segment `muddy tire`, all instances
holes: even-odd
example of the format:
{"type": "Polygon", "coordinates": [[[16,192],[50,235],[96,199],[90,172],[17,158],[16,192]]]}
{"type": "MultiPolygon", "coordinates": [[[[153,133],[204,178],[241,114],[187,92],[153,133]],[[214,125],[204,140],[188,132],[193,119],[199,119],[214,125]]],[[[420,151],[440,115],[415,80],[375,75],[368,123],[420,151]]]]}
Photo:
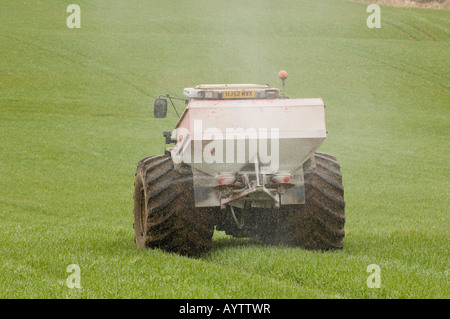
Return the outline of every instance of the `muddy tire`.
{"type": "Polygon", "coordinates": [[[192,257],[198,257],[202,254],[208,252],[212,246],[212,237],[214,229],[213,214],[209,209],[195,208],[192,174],[180,174],[175,169],[171,158],[168,154],[164,155],[144,158],[139,163],[136,173],[134,200],[134,219],[135,241],[137,246],[143,249],[150,248],[158,248],[162,250],[192,257]]]}
{"type": "Polygon", "coordinates": [[[302,247],[306,249],[319,250],[342,249],[343,245],[345,217],[345,212],[344,191],[342,183],[342,175],[340,171],[340,167],[335,157],[327,154],[317,153],[311,158],[313,170],[305,171],[305,195],[306,203],[303,205],[289,205],[281,208],[278,213],[277,232],[277,242],[281,244],[302,247]]]}

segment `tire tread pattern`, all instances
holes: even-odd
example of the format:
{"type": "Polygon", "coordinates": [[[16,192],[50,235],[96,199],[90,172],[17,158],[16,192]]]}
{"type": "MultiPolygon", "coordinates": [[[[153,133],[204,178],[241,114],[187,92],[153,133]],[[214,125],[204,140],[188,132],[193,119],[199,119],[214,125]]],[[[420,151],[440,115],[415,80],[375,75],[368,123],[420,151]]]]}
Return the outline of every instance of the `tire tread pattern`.
{"type": "Polygon", "coordinates": [[[135,243],[142,248],[157,248],[162,250],[192,257],[198,257],[202,254],[208,252],[212,246],[212,237],[214,229],[213,215],[211,211],[205,208],[196,208],[195,206],[192,175],[182,175],[175,170],[170,154],[144,158],[139,162],[136,174],[135,191],[135,196],[139,196],[139,186],[144,189],[144,198],[140,199],[145,201],[145,212],[141,211],[135,197],[135,224],[139,219],[136,214],[144,214],[145,225],[142,225],[142,233],[136,232],[135,236],[141,236],[135,243]]]}

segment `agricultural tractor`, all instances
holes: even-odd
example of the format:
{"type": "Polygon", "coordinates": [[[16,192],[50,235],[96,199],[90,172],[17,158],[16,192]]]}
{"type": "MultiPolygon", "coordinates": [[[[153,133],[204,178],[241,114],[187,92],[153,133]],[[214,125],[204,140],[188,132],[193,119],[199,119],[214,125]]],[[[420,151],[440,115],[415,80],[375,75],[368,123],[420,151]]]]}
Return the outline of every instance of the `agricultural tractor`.
{"type": "Polygon", "coordinates": [[[184,99],[163,95],[154,101],[154,118],[167,117],[168,99],[179,116],[173,100],[182,100],[187,104],[174,130],[162,132],[167,144],[172,144],[162,155],[146,157],[139,161],[136,173],[134,199],[134,219],[135,241],[139,248],[156,248],[196,258],[211,250],[214,228],[236,237],[251,237],[268,244],[296,246],[313,250],[341,249],[343,245],[345,217],[344,192],[340,167],[334,156],[316,151],[326,137],[325,106],[322,98],[290,99],[283,94],[287,73],[282,70],[279,74],[283,85],[282,90],[266,85],[243,84],[201,85],[184,89],[184,99]]]}

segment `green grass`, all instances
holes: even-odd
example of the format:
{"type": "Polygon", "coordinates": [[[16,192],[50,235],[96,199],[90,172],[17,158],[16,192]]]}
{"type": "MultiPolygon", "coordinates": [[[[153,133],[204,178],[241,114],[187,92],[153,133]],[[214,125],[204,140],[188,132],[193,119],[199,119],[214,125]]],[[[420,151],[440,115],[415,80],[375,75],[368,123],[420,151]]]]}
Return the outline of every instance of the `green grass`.
{"type": "Polygon", "coordinates": [[[82,28],[74,31],[66,27],[66,5],[58,1],[1,1],[0,17],[0,298],[449,298],[448,270],[449,261],[450,95],[450,11],[382,7],[382,29],[367,29],[365,4],[331,0],[277,1],[80,1],[82,28]],[[181,96],[183,87],[204,83],[267,83],[280,86],[277,74],[282,69],[289,71],[286,94],[292,97],[322,97],[326,103],[328,138],[319,150],[336,155],[343,169],[346,205],[346,234],[343,251],[320,253],[291,248],[262,245],[250,240],[234,239],[216,231],[212,253],[195,260],[154,250],[140,251],[133,242],[133,185],[136,163],[144,156],[161,154],[165,146],[161,132],[176,125],[176,115],[171,109],[166,120],[154,120],[150,112],[153,99],[164,93],[181,96]],[[381,266],[381,289],[368,289],[366,267],[371,264],[381,266]],[[81,269],[81,289],[68,289],[66,267],[77,263],[81,269]]]}

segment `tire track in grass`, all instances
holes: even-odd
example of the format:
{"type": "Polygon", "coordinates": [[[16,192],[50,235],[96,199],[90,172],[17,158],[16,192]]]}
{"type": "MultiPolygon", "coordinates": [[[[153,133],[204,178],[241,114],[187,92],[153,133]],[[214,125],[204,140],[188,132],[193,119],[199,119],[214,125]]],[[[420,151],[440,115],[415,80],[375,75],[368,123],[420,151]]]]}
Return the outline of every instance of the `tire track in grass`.
{"type": "MultiPolygon", "coordinates": [[[[417,17],[417,20],[419,20],[423,23],[427,25],[429,27],[434,28],[437,30],[435,32],[439,31],[445,33],[445,34],[449,34],[450,33],[450,29],[445,26],[444,23],[448,23],[448,21],[443,21],[437,18],[432,21],[429,20],[423,17],[417,17]]],[[[436,41],[440,41],[437,39],[436,37],[436,41]]]]}
{"type": "MultiPolygon", "coordinates": [[[[380,65],[382,64],[389,68],[390,68],[399,72],[407,73],[412,77],[417,77],[436,86],[438,86],[444,89],[449,90],[450,86],[443,84],[444,83],[448,83],[449,79],[444,76],[431,71],[425,68],[420,68],[416,63],[416,65],[409,63],[405,63],[398,60],[389,64],[389,61],[377,60],[380,65]]],[[[371,60],[375,60],[372,57],[371,60]]]]}
{"type": "MultiPolygon", "coordinates": [[[[417,28],[414,24],[403,22],[407,27],[415,29],[416,31],[425,36],[429,39],[433,41],[438,41],[434,37],[427,33],[423,30],[418,27],[417,28]]],[[[403,32],[407,34],[409,36],[413,38],[417,41],[420,41],[410,33],[398,26],[391,22],[387,21],[386,23],[391,25],[399,29],[403,32]]]]}
{"type": "MultiPolygon", "coordinates": [[[[436,86],[438,86],[444,89],[449,90],[450,86],[442,83],[449,83],[449,79],[443,75],[433,72],[426,68],[420,68],[419,65],[410,63],[405,63],[398,60],[391,62],[385,60],[377,59],[377,63],[385,65],[387,67],[397,71],[409,74],[411,77],[415,77],[419,78],[436,86]]],[[[374,60],[374,57],[369,59],[374,60]]]]}
{"type": "Polygon", "coordinates": [[[449,21],[441,19],[438,17],[434,17],[436,18],[432,20],[434,21],[429,21],[429,20],[422,17],[418,17],[418,19],[427,24],[447,34],[450,33],[450,28],[446,27],[445,24],[448,24],[449,21]]]}
{"type": "MultiPolygon", "coordinates": [[[[361,58],[363,61],[367,61],[371,63],[375,62],[381,66],[382,65],[401,73],[405,73],[413,77],[417,77],[436,86],[438,86],[449,91],[450,87],[450,78],[445,74],[438,73],[434,72],[428,68],[422,67],[418,64],[407,63],[402,60],[396,59],[395,61],[384,59],[379,55],[371,55],[368,51],[364,51],[361,46],[346,45],[346,54],[361,58]]],[[[384,22],[391,25],[398,30],[406,35],[410,39],[415,42],[427,42],[425,41],[420,41],[410,33],[393,23],[389,21],[384,22]]],[[[337,51],[343,49],[335,43],[323,41],[322,45],[326,47],[330,51],[337,51]]],[[[357,45],[358,41],[351,44],[357,45]]],[[[443,42],[435,40],[434,42],[443,42]]],[[[426,20],[424,21],[428,22],[430,21],[426,20]]]]}
{"type": "Polygon", "coordinates": [[[412,27],[418,31],[423,34],[427,37],[433,41],[437,41],[436,39],[427,33],[417,27],[412,25],[412,27]]]}
{"type": "MultiPolygon", "coordinates": [[[[413,29],[430,40],[434,42],[438,41],[437,40],[437,39],[428,32],[426,32],[421,28],[420,28],[410,21],[410,17],[411,19],[413,17],[409,15],[403,15],[402,18],[407,20],[408,21],[400,22],[406,27],[410,29],[413,29]]],[[[407,31],[404,27],[399,26],[398,24],[391,21],[386,21],[386,17],[383,22],[389,25],[390,25],[399,30],[411,39],[415,41],[422,41],[416,36],[412,33],[407,31]]],[[[415,21],[417,24],[417,19],[420,19],[422,21],[430,24],[430,22],[422,17],[415,17],[414,23],[415,21]]],[[[445,32],[448,33],[446,29],[445,28],[445,32]]],[[[399,22],[401,21],[396,21],[399,22]]]]}
{"type": "MultiPolygon", "coordinates": [[[[407,63],[402,61],[398,59],[394,60],[383,59],[378,55],[371,55],[363,50],[359,47],[354,48],[348,45],[346,53],[362,59],[371,63],[375,62],[377,64],[381,66],[382,65],[395,71],[400,73],[405,73],[413,77],[417,77],[436,86],[438,86],[446,90],[450,90],[450,78],[444,74],[440,74],[432,71],[428,68],[422,67],[418,64],[407,63]]],[[[335,50],[335,46],[328,44],[326,44],[329,50],[335,50]]]]}
{"type": "MultiPolygon", "coordinates": [[[[4,33],[0,35],[1,36],[25,45],[31,46],[39,50],[56,57],[65,62],[68,61],[74,65],[80,66],[91,72],[93,71],[92,66],[83,61],[88,61],[95,64],[95,70],[107,75],[112,78],[131,87],[140,93],[150,98],[150,94],[145,90],[133,83],[132,81],[125,78],[114,73],[111,68],[100,62],[100,60],[96,58],[80,52],[70,51],[67,49],[58,49],[54,45],[52,49],[48,49],[45,45],[52,46],[52,43],[39,39],[41,41],[34,41],[34,38],[15,31],[8,30],[8,33],[14,34],[16,37],[11,36],[4,33]],[[77,60],[73,58],[74,54],[81,58],[77,60]],[[17,36],[23,38],[18,40],[17,36]]],[[[122,71],[128,74],[131,75],[128,71],[122,71]]]]}
{"type": "Polygon", "coordinates": [[[418,41],[418,39],[416,38],[411,34],[399,26],[393,23],[388,21],[384,21],[384,23],[385,23],[392,26],[397,29],[401,31],[404,34],[410,39],[414,41],[418,41]]]}

